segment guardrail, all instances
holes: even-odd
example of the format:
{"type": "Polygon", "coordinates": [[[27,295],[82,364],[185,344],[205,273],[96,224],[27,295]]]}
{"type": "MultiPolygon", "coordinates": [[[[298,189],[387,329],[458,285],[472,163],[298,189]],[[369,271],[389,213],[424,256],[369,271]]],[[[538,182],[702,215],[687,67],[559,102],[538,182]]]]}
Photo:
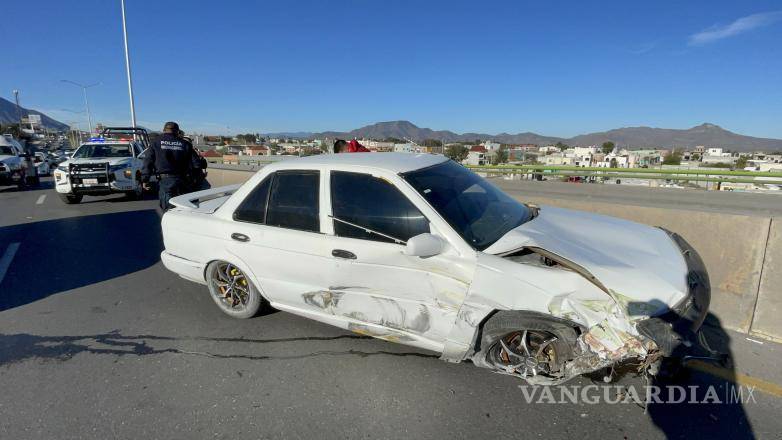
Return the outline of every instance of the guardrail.
{"type": "MultiPolygon", "coordinates": [[[[739,170],[692,168],[617,168],[595,167],[559,166],[531,165],[467,165],[472,170],[489,174],[516,174],[531,177],[536,175],[558,177],[579,177],[617,179],[635,179],[664,180],[676,182],[692,181],[693,182],[742,183],[760,185],[782,185],[782,172],[768,172],[739,170]]],[[[265,165],[273,163],[279,160],[266,160],[239,156],[236,161],[240,165],[249,166],[256,170],[265,165]]],[[[225,163],[220,159],[210,159],[209,162],[219,164],[225,163]]]]}
{"type": "Polygon", "coordinates": [[[616,168],[594,167],[522,165],[495,165],[493,166],[467,166],[472,170],[489,174],[511,174],[571,177],[618,178],[680,181],[694,181],[732,183],[748,183],[760,185],[782,185],[782,172],[769,172],[738,170],[700,169],[682,168],[678,169],[640,168],[616,168]]]}

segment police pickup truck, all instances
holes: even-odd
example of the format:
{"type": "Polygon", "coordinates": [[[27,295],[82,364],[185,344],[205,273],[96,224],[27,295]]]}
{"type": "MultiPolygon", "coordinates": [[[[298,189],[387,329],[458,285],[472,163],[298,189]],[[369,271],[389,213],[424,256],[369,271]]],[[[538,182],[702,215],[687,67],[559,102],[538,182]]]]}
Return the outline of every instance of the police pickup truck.
{"type": "Polygon", "coordinates": [[[98,196],[124,192],[130,199],[140,198],[143,194],[141,175],[144,152],[149,144],[146,131],[142,129],[106,128],[100,137],[91,138],[77,149],[68,160],[59,164],[54,172],[55,188],[61,200],[67,204],[79,203],[85,195],[98,196]]]}

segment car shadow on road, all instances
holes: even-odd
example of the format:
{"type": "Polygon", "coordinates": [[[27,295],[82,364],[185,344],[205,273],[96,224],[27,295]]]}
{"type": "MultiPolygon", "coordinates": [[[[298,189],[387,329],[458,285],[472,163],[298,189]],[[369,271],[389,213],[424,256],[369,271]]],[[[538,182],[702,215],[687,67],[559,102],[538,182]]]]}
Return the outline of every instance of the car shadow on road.
{"type": "Polygon", "coordinates": [[[17,186],[0,186],[0,193],[23,192],[41,190],[45,190],[54,189],[54,182],[51,180],[42,180],[39,184],[35,185],[27,185],[21,188],[17,186]]]}
{"type": "MultiPolygon", "coordinates": [[[[687,351],[693,355],[715,358],[711,360],[694,359],[686,362],[686,368],[669,375],[660,375],[651,380],[651,385],[659,388],[661,403],[647,403],[647,412],[654,424],[669,438],[716,438],[749,439],[755,438],[752,427],[744,408],[744,404],[757,404],[751,390],[739,380],[732,361],[731,339],[716,316],[709,312],[699,334],[700,347],[687,351]]],[[[684,353],[673,353],[678,357],[684,353]]]]}
{"type": "Polygon", "coordinates": [[[21,243],[0,287],[0,311],[18,307],[59,293],[109,280],[147,268],[157,263],[163,247],[160,226],[160,218],[155,209],[140,210],[57,219],[0,227],[0,249],[13,242],[21,243]]]}

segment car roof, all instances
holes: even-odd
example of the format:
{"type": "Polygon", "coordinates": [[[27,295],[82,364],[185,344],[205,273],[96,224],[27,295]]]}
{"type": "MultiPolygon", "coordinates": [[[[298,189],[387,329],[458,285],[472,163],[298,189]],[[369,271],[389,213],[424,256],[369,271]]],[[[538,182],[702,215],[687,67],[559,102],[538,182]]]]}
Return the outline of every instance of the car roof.
{"type": "Polygon", "coordinates": [[[396,173],[402,173],[427,167],[447,161],[449,159],[442,155],[422,153],[418,154],[408,153],[377,153],[372,152],[368,153],[357,153],[323,154],[310,156],[292,160],[279,161],[274,164],[275,169],[294,169],[304,163],[311,165],[328,167],[333,166],[345,166],[366,167],[384,170],[396,173]]]}

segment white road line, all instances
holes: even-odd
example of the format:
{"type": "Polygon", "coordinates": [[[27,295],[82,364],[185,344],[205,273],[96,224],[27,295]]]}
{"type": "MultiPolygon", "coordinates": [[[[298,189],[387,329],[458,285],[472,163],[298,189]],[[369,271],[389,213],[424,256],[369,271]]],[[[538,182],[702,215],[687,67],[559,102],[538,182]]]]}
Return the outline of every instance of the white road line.
{"type": "Polygon", "coordinates": [[[36,205],[42,205],[46,197],[46,194],[42,194],[44,195],[40,195],[36,202],[36,205]]]}
{"type": "Polygon", "coordinates": [[[5,253],[0,261],[0,284],[1,284],[12,261],[20,245],[20,242],[14,242],[9,245],[5,253]]]}

